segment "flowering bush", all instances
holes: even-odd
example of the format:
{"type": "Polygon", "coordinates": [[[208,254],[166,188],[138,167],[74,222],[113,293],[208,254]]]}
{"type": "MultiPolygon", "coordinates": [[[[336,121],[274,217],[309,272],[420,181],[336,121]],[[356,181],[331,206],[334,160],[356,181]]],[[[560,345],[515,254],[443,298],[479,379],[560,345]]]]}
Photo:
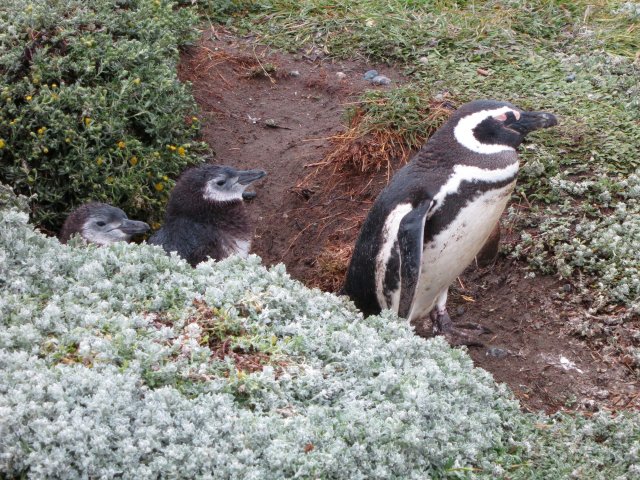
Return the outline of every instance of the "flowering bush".
{"type": "Polygon", "coordinates": [[[563,478],[555,474],[579,467],[584,474],[607,472],[629,479],[638,468],[638,419],[602,417],[597,430],[587,421],[530,417],[520,413],[504,387],[496,386],[488,373],[474,367],[464,351],[451,349],[440,339],[426,341],[414,335],[408,324],[389,313],[364,319],[348,301],[305,287],[288,277],[282,265],[266,270],[255,256],[201,264],[197,269],[153,246],[120,243],[107,247],[79,244],[63,245],[30,228],[23,200],[16,200],[5,187],[0,193],[0,285],[0,476],[38,478],[240,478],[245,479],[318,478],[371,479],[479,476],[493,479],[507,471],[512,478],[527,478],[534,471],[542,478],[563,478]],[[550,424],[541,432],[540,422],[550,424]]]}
{"type": "Polygon", "coordinates": [[[59,2],[20,0],[7,0],[0,11],[0,120],[0,180],[10,184],[23,194],[37,194],[32,216],[36,222],[55,230],[73,207],[90,199],[120,205],[134,218],[155,219],[166,200],[170,179],[196,160],[196,152],[203,147],[194,140],[199,124],[194,116],[195,104],[187,85],[178,82],[176,71],[178,46],[194,38],[196,17],[191,8],[178,8],[167,0],[145,1],[64,0],[59,2]]]}

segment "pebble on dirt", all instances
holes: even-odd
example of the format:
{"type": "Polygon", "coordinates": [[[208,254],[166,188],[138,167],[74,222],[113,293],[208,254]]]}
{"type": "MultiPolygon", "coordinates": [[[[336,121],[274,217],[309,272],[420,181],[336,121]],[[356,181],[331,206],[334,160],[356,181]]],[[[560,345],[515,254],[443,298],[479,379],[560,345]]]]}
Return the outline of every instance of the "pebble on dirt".
{"type": "Polygon", "coordinates": [[[571,73],[565,77],[565,81],[571,83],[569,82],[573,82],[576,78],[576,74],[575,73],[571,73]]]}
{"type": "Polygon", "coordinates": [[[346,78],[346,74],[343,72],[338,72],[337,71],[336,76],[339,80],[344,80],[342,79],[346,78]]]}
{"type": "Polygon", "coordinates": [[[364,79],[370,81],[374,78],[379,75],[378,71],[376,70],[368,70],[364,75],[364,79]]]}
{"type": "Polygon", "coordinates": [[[295,77],[296,77],[300,76],[300,72],[297,70],[293,70],[289,72],[289,75],[295,77]]]}
{"type": "Polygon", "coordinates": [[[494,357],[500,359],[507,357],[509,353],[509,351],[505,349],[496,347],[491,347],[487,349],[486,354],[488,356],[494,357]]]}
{"type": "Polygon", "coordinates": [[[371,79],[372,83],[376,85],[388,85],[391,83],[391,79],[383,75],[378,75],[371,79]]]}

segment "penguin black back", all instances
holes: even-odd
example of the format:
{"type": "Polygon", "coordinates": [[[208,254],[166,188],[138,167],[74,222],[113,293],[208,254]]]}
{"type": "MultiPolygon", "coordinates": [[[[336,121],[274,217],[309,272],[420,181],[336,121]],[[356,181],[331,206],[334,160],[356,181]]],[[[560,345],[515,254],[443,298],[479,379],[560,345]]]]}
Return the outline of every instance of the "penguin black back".
{"type": "Polygon", "coordinates": [[[204,165],[189,169],[182,174],[171,193],[168,203],[163,227],[148,240],[150,244],[160,245],[168,252],[174,251],[193,266],[209,258],[220,260],[234,254],[247,255],[250,247],[252,231],[243,203],[243,194],[246,187],[253,182],[265,176],[266,172],[259,170],[237,170],[231,167],[212,165],[204,165]]]}
{"type": "Polygon", "coordinates": [[[91,243],[102,245],[123,241],[128,242],[133,235],[144,233],[149,230],[149,225],[144,222],[128,219],[127,215],[120,209],[104,203],[92,202],[80,206],[68,216],[59,234],[59,241],[65,245],[74,234],[78,234],[85,240],[91,243]]]}

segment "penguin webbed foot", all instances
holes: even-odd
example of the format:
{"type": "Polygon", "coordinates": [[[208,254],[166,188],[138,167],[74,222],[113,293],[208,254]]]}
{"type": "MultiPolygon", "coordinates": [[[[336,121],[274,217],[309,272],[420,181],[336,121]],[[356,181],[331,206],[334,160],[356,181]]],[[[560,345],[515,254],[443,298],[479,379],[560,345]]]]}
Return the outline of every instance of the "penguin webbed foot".
{"type": "Polygon", "coordinates": [[[491,333],[491,330],[479,324],[472,322],[467,322],[456,325],[453,323],[446,309],[441,311],[434,309],[430,314],[433,326],[433,331],[435,335],[443,335],[451,346],[462,346],[460,345],[485,347],[485,344],[478,337],[483,334],[491,333]]]}

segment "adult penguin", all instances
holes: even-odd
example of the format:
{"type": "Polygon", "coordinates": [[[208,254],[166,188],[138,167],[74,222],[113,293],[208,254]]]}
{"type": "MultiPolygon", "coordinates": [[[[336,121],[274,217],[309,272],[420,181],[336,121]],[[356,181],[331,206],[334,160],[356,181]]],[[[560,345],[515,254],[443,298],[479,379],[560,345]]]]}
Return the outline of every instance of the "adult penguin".
{"type": "Polygon", "coordinates": [[[388,308],[414,323],[431,317],[435,334],[444,334],[452,344],[476,344],[477,330],[466,331],[453,325],[446,308],[448,287],[472,261],[494,229],[514,188],[519,165],[516,149],[529,132],[558,124],[555,116],[549,113],[524,111],[507,102],[482,100],[463,104],[406,165],[398,171],[376,200],[363,225],[352,256],[343,290],[367,316],[388,308]]]}
{"type": "Polygon", "coordinates": [[[266,172],[259,170],[238,170],[232,167],[207,164],[187,170],[180,177],[171,193],[168,203],[163,227],[149,238],[148,243],[162,246],[168,253],[174,251],[193,266],[209,258],[220,260],[234,254],[246,256],[250,248],[253,231],[243,204],[243,195],[248,194],[244,191],[251,183],[265,176],[266,172]]]}

